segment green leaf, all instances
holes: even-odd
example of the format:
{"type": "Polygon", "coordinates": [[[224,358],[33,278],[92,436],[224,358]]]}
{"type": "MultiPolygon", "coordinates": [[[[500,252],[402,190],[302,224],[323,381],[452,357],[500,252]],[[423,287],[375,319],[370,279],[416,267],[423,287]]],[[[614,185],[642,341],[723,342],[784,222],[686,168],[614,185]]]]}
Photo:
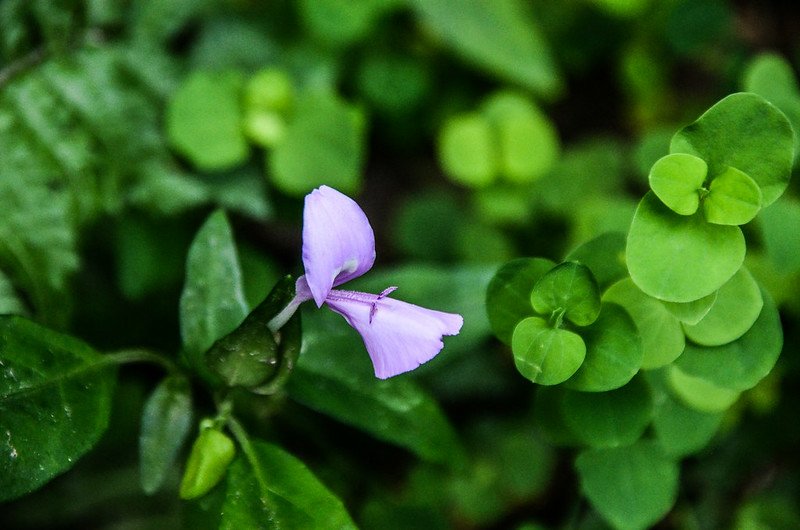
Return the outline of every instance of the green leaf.
{"type": "Polygon", "coordinates": [[[23,318],[2,316],[0,320],[0,434],[2,441],[0,448],[0,500],[13,499],[36,489],[68,469],[97,443],[108,425],[115,375],[101,355],[77,339],[50,330],[23,318]]]}
{"type": "Polygon", "coordinates": [[[356,527],[342,503],[301,461],[277,446],[260,441],[253,441],[247,454],[241,454],[230,467],[226,483],[219,528],[223,530],[235,530],[245,528],[278,528],[290,530],[356,529],[356,527]]]}
{"type": "Polygon", "coordinates": [[[232,440],[225,434],[213,427],[201,426],[201,432],[193,444],[181,483],[179,493],[181,499],[188,500],[200,497],[212,490],[224,477],[236,453],[236,449],[232,440]]]}
{"type": "Polygon", "coordinates": [[[642,291],[656,298],[671,302],[691,302],[713,293],[732,277],[743,263],[746,247],[742,232],[738,227],[708,224],[700,213],[690,216],[681,216],[673,212],[661,203],[652,192],[648,192],[639,204],[628,235],[627,246],[627,262],[631,278],[642,291]]]}
{"type": "Polygon", "coordinates": [[[680,321],[687,324],[693,325],[700,321],[710,310],[716,300],[718,290],[697,300],[689,302],[672,302],[662,301],[662,303],[668,311],[680,321]]]}
{"type": "Polygon", "coordinates": [[[537,386],[534,402],[534,421],[536,428],[540,430],[549,443],[557,446],[576,447],[583,445],[583,441],[569,426],[563,412],[563,403],[568,390],[562,385],[556,386],[537,386]]]}
{"type": "Polygon", "coordinates": [[[191,427],[193,412],[189,382],[183,376],[171,376],[163,380],[156,388],[146,402],[143,409],[139,442],[139,459],[141,486],[145,493],[152,494],[158,490],[175,463],[180,449],[184,443],[191,427]]]}
{"type": "Polygon", "coordinates": [[[723,413],[712,413],[698,411],[683,404],[674,398],[670,392],[665,380],[665,374],[668,368],[647,372],[647,381],[651,389],[655,406],[653,421],[653,431],[659,444],[668,455],[678,458],[693,454],[705,448],[719,429],[724,417],[723,413]]]}
{"type": "Polygon", "coordinates": [[[679,321],[673,316],[661,302],[643,293],[633,282],[629,277],[611,286],[603,295],[603,302],[613,302],[623,307],[632,318],[641,337],[643,354],[641,368],[646,369],[653,369],[670,363],[679,357],[683,351],[685,346],[684,334],[679,321]]]}
{"type": "Polygon", "coordinates": [[[477,113],[466,113],[450,117],[444,123],[438,137],[438,154],[439,160],[447,176],[456,182],[471,187],[484,187],[492,183],[498,174],[499,166],[499,155],[491,124],[487,118],[477,113]]]}
{"type": "Polygon", "coordinates": [[[534,105],[530,99],[519,93],[508,91],[500,91],[490,96],[483,104],[482,111],[492,124],[499,141],[499,162],[501,175],[514,184],[525,184],[543,176],[552,168],[560,153],[560,145],[557,131],[546,115],[534,105]]]}
{"type": "Polygon", "coordinates": [[[365,144],[365,115],[361,110],[346,103],[337,96],[327,92],[314,92],[308,91],[298,95],[294,112],[287,125],[285,136],[274,148],[268,158],[269,175],[275,187],[288,194],[300,197],[323,183],[349,194],[355,193],[360,187],[365,144]]]}
{"type": "Polygon", "coordinates": [[[683,330],[688,338],[699,345],[708,346],[716,346],[725,344],[733,341],[745,334],[755,322],[762,310],[763,302],[759,286],[746,268],[742,267],[730,280],[720,288],[715,301],[706,315],[695,325],[683,324],[683,330]]]}
{"type": "Polygon", "coordinates": [[[763,306],[755,322],[744,335],[732,342],[717,347],[704,347],[688,344],[684,353],[676,364],[684,373],[703,378],[719,386],[740,391],[750,389],[771,372],[781,352],[783,344],[783,334],[779,314],[774,302],[767,292],[762,289],[763,306]]]}
{"type": "Polygon", "coordinates": [[[288,381],[287,390],[292,399],[313,409],[356,427],[380,439],[408,449],[425,460],[454,464],[464,457],[463,449],[453,429],[435,400],[409,378],[376,379],[366,352],[358,334],[343,322],[339,316],[328,310],[310,310],[303,315],[303,340],[300,356],[292,376],[288,381]]]}
{"type": "Polygon", "coordinates": [[[590,449],[579,454],[575,463],[581,483],[581,488],[595,509],[614,527],[620,529],[644,529],[661,519],[674,505],[678,491],[679,468],[676,463],[664,455],[658,446],[652,441],[641,441],[628,447],[590,449]]]}
{"type": "Polygon", "coordinates": [[[502,266],[495,274],[488,286],[486,293],[486,311],[494,333],[503,343],[510,344],[514,328],[523,318],[534,315],[533,308],[530,302],[530,294],[537,281],[556,265],[552,261],[541,258],[520,258],[511,261],[502,266]]]}
{"type": "Polygon", "coordinates": [[[672,392],[686,405],[696,410],[711,413],[725,411],[739,398],[739,391],[717,385],[704,378],[688,374],[675,365],[671,365],[668,370],[667,379],[672,392]]]}
{"type": "Polygon", "coordinates": [[[566,262],[557,266],[548,272],[534,285],[530,299],[533,307],[537,313],[549,317],[560,311],[570,321],[579,326],[587,326],[596,320],[600,311],[600,293],[597,283],[589,269],[585,266],[575,262],[566,262]]]}
{"type": "Polygon", "coordinates": [[[740,225],[745,224],[752,220],[760,210],[762,197],[758,185],[746,174],[736,168],[728,167],[720,174],[715,176],[711,182],[708,194],[703,202],[703,212],[707,222],[724,225],[740,225]]]}
{"type": "Polygon", "coordinates": [[[580,368],[565,385],[569,388],[587,392],[597,392],[615,389],[624,385],[633,378],[641,366],[643,353],[641,340],[633,320],[623,308],[613,303],[604,303],[598,319],[591,325],[579,331],[586,345],[586,357],[580,368]]]}
{"type": "Polygon", "coordinates": [[[800,224],[800,200],[796,197],[786,195],[769,208],[763,210],[759,216],[760,226],[764,246],[772,264],[781,272],[794,272],[800,270],[800,238],[794,237],[785,237],[789,234],[793,233],[800,224]]]}
{"type": "Polygon", "coordinates": [[[601,291],[605,290],[612,284],[626,277],[628,273],[625,263],[625,257],[626,235],[621,232],[609,232],[598,236],[574,249],[566,256],[564,261],[572,261],[580,263],[588,267],[595,278],[601,291]]]}
{"type": "Polygon", "coordinates": [[[325,42],[340,46],[350,44],[364,37],[371,30],[379,18],[386,10],[399,2],[394,0],[302,0],[299,3],[299,11],[305,24],[313,34],[325,42]]]}
{"type": "Polygon", "coordinates": [[[533,382],[545,385],[552,385],[560,383],[566,380],[576,372],[583,362],[586,354],[586,346],[580,336],[568,330],[551,328],[545,320],[537,317],[529,317],[518,323],[513,332],[511,345],[516,366],[522,375],[533,382]]]}
{"type": "Polygon", "coordinates": [[[23,304],[15,292],[14,287],[10,280],[4,272],[0,269],[0,315],[8,315],[13,314],[24,315],[26,311],[23,304]]]}
{"type": "Polygon", "coordinates": [[[653,412],[653,404],[649,389],[641,378],[635,378],[623,387],[606,392],[597,393],[566,391],[562,404],[562,412],[566,423],[585,445],[592,447],[614,447],[631,445],[639,439],[650,422],[653,412]]]}
{"type": "Polygon", "coordinates": [[[233,236],[224,211],[218,210],[210,215],[198,232],[189,249],[186,265],[186,278],[180,300],[180,313],[181,335],[187,359],[193,367],[208,376],[202,355],[215,341],[235,329],[247,315],[248,310],[243,291],[240,268],[233,236]]]}
{"type": "Polygon", "coordinates": [[[503,0],[487,3],[480,0],[413,0],[412,4],[425,24],[432,28],[446,44],[465,59],[506,80],[519,84],[545,97],[553,97],[561,90],[561,80],[548,46],[539,29],[527,15],[521,2],[514,0],[503,0]]]}
{"type": "Polygon", "coordinates": [[[750,93],[737,93],[726,97],[712,107],[693,123],[685,127],[672,138],[670,153],[687,153],[700,157],[708,163],[709,174],[716,175],[723,173],[727,167],[733,167],[745,173],[757,183],[762,192],[763,206],[771,204],[782,194],[788,184],[794,154],[793,150],[794,136],[791,126],[783,113],[760,96],[750,93]]]}
{"type": "Polygon", "coordinates": [[[201,170],[208,171],[227,169],[243,163],[248,157],[249,149],[241,127],[242,113],[240,102],[240,94],[243,84],[242,76],[236,72],[214,72],[195,71],[185,80],[172,97],[167,108],[166,123],[168,137],[173,146],[201,170]]]}
{"type": "Polygon", "coordinates": [[[672,210],[681,215],[690,215],[696,212],[699,206],[700,198],[700,191],[706,179],[708,168],[704,160],[689,154],[673,153],[660,158],[652,167],[649,174],[649,183],[654,193],[672,210]]]}

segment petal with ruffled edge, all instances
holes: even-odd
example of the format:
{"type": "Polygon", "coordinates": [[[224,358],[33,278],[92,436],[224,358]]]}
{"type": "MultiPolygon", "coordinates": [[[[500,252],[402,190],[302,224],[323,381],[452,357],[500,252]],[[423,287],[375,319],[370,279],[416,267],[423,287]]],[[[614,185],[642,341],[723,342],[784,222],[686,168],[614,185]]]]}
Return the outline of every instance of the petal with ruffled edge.
{"type": "Polygon", "coordinates": [[[375,260],[375,241],[373,231],[366,216],[356,202],[334,189],[327,186],[320,186],[305,197],[303,221],[303,244],[302,253],[307,282],[317,306],[321,306],[332,288],[361,275],[371,268],[375,260]]]}
{"type": "Polygon", "coordinates": [[[443,335],[455,335],[459,333],[463,323],[461,315],[431,310],[384,296],[391,290],[388,289],[379,295],[351,291],[331,290],[326,301],[330,308],[344,317],[361,335],[373,364],[376,377],[384,379],[409,371],[430,360],[440,352],[444,345],[442,339],[443,335]]]}

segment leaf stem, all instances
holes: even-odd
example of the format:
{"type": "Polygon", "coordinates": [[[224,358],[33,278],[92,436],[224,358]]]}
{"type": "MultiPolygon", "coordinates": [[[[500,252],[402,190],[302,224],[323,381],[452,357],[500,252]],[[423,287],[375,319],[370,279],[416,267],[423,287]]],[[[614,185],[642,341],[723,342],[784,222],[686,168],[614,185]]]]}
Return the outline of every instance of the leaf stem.
{"type": "Polygon", "coordinates": [[[177,364],[165,356],[146,349],[127,349],[109,353],[104,355],[102,362],[105,364],[117,364],[117,365],[141,362],[156,364],[160,365],[171,374],[178,373],[180,370],[177,364]]]}
{"type": "Polygon", "coordinates": [[[249,463],[252,469],[257,482],[261,490],[261,494],[262,502],[267,502],[267,495],[269,491],[268,484],[263,474],[259,459],[246,431],[235,417],[229,416],[227,422],[228,427],[240,446],[245,457],[249,463]]]}

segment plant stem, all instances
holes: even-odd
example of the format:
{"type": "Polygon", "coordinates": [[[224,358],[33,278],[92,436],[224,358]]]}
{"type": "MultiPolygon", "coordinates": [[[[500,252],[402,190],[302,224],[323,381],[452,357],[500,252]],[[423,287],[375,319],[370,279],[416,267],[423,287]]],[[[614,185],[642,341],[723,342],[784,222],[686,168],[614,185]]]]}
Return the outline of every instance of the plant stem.
{"type": "Polygon", "coordinates": [[[125,364],[141,362],[156,364],[160,365],[171,374],[179,372],[180,370],[177,364],[165,356],[145,349],[128,349],[106,354],[103,357],[103,362],[109,364],[125,364]]]}

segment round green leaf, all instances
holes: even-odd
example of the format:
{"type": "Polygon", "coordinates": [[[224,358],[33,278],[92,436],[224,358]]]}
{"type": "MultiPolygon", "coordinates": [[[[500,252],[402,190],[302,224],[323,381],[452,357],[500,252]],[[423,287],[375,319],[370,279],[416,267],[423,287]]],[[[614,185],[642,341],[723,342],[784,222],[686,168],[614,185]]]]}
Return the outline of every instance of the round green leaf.
{"type": "Polygon", "coordinates": [[[680,321],[684,323],[693,325],[700,321],[710,310],[716,300],[718,291],[714,292],[697,300],[689,302],[672,302],[662,301],[662,303],[668,311],[680,321]]]}
{"type": "Polygon", "coordinates": [[[660,301],[645,294],[637,287],[629,277],[611,286],[603,295],[603,301],[618,303],[627,311],[633,320],[641,338],[643,354],[641,368],[646,369],[653,369],[670,363],[679,357],[685,348],[685,338],[680,323],[667,309],[660,301]]]}
{"type": "Polygon", "coordinates": [[[779,313],[772,298],[762,289],[763,306],[757,319],[747,332],[735,341],[717,347],[702,347],[688,344],[684,354],[678,359],[677,364],[684,373],[701,377],[719,386],[741,391],[752,388],[772,370],[780,354],[783,344],[783,336],[779,313]]]}
{"type": "Polygon", "coordinates": [[[708,168],[704,160],[689,154],[679,153],[674,153],[665,156],[655,162],[650,171],[649,176],[650,187],[663,203],[675,212],[681,215],[690,215],[696,212],[699,206],[700,196],[700,191],[707,176],[708,168]]]}
{"type": "Polygon", "coordinates": [[[585,266],[575,262],[566,262],[557,266],[544,275],[534,286],[530,298],[532,306],[539,314],[549,316],[562,310],[567,319],[579,326],[587,326],[596,320],[600,310],[600,297],[599,288],[590,270],[585,266]]]}
{"type": "Polygon", "coordinates": [[[583,361],[586,354],[586,347],[581,337],[567,330],[551,328],[545,320],[537,317],[529,317],[521,321],[515,328],[512,337],[512,349],[516,366],[522,375],[533,382],[545,385],[553,385],[565,381],[577,371],[583,361]]]}
{"type": "Polygon", "coordinates": [[[523,318],[534,315],[530,300],[530,293],[534,285],[544,274],[556,265],[551,261],[541,258],[521,258],[511,261],[502,266],[495,274],[488,286],[486,296],[486,309],[490,324],[495,335],[504,343],[510,344],[514,328],[523,318]]]}
{"type": "Polygon", "coordinates": [[[285,193],[296,196],[302,196],[321,184],[326,184],[346,193],[354,193],[359,189],[364,155],[365,117],[361,109],[348,104],[332,93],[308,91],[299,95],[292,115],[287,124],[285,134],[274,147],[268,158],[268,167],[271,179],[275,186],[285,193]]]}
{"type": "Polygon", "coordinates": [[[280,113],[290,111],[294,99],[294,87],[291,79],[286,71],[276,68],[267,68],[258,72],[249,79],[244,88],[244,96],[246,110],[271,111],[280,113]]]}
{"type": "Polygon", "coordinates": [[[78,340],[43,327],[21,317],[0,316],[0,438],[0,500],[9,500],[31,492],[71,467],[99,441],[108,424],[115,378],[114,370],[103,363],[103,356],[78,340]]]}
{"type": "Polygon", "coordinates": [[[439,160],[446,174],[454,181],[470,187],[482,187],[491,183],[497,175],[498,167],[498,154],[496,150],[495,140],[490,122],[483,116],[477,113],[468,113],[451,117],[444,124],[439,135],[438,148],[439,160]]]}
{"type": "Polygon", "coordinates": [[[563,416],[567,426],[577,435],[583,444],[593,447],[613,447],[630,445],[638,440],[651,420],[653,411],[653,404],[649,390],[645,382],[640,378],[635,378],[629,383],[618,389],[606,392],[594,393],[566,391],[562,403],[563,416]]]}
{"type": "Polygon", "coordinates": [[[177,90],[168,105],[166,116],[167,134],[172,144],[196,166],[200,169],[210,171],[230,168],[244,162],[248,155],[248,146],[241,127],[240,91],[242,87],[243,80],[237,72],[227,72],[217,73],[198,71],[191,74],[177,90]]]}
{"type": "Polygon", "coordinates": [[[546,174],[554,164],[559,154],[560,148],[557,132],[545,114],[540,111],[530,99],[520,94],[508,91],[501,91],[491,96],[483,106],[483,111],[495,128],[499,141],[501,173],[508,181],[519,184],[528,183],[546,174]]]}
{"type": "Polygon", "coordinates": [[[567,382],[567,386],[572,389],[589,392],[600,392],[618,388],[630,381],[640,368],[643,354],[641,342],[634,322],[623,308],[613,303],[604,303],[598,319],[591,325],[579,331],[586,345],[586,358],[575,375],[567,382]]]}
{"type": "Polygon", "coordinates": [[[676,365],[671,365],[668,370],[667,380],[673,393],[686,405],[693,409],[705,412],[718,412],[726,410],[738,399],[740,392],[732,389],[719,386],[703,378],[687,374],[676,365]]]}
{"type": "Polygon", "coordinates": [[[703,202],[704,216],[708,222],[723,225],[740,225],[745,224],[752,220],[761,208],[761,191],[757,184],[748,175],[733,167],[728,167],[711,181],[709,192],[703,202]]]}
{"type": "Polygon", "coordinates": [[[597,281],[599,287],[602,291],[615,282],[624,278],[628,275],[625,258],[626,235],[621,232],[607,232],[577,247],[566,256],[565,261],[575,261],[588,267],[597,281]]]}
{"type": "Polygon", "coordinates": [[[656,443],[651,441],[640,441],[633,445],[625,447],[591,449],[583,452],[578,456],[575,463],[583,492],[596,510],[617,529],[644,529],[661,519],[672,507],[676,499],[678,488],[679,471],[677,463],[665,456],[656,443]]]}
{"type": "Polygon", "coordinates": [[[653,421],[653,431],[659,444],[668,455],[675,457],[681,457],[696,453],[705,447],[717,432],[724,417],[723,413],[702,412],[686,406],[672,396],[664,380],[666,369],[647,372],[647,380],[652,391],[655,405],[653,421]]]}
{"type": "Polygon", "coordinates": [[[771,204],[782,194],[788,184],[793,158],[794,135],[791,126],[783,113],[760,96],[752,93],[739,93],[730,95],[713,106],[696,121],[682,129],[672,138],[670,153],[689,153],[707,161],[710,175],[722,174],[726,167],[734,167],[750,176],[761,187],[763,206],[771,204]]]}
{"type": "Polygon", "coordinates": [[[683,329],[688,338],[699,345],[710,346],[722,345],[735,340],[745,334],[752,326],[761,312],[763,305],[763,299],[758,285],[746,268],[742,267],[727,283],[720,288],[715,302],[708,313],[696,324],[692,325],[684,324],[683,329]]]}
{"type": "Polygon", "coordinates": [[[630,229],[627,242],[627,264],[632,279],[641,290],[654,297],[671,302],[691,302],[714,292],[733,276],[743,263],[746,247],[744,237],[740,229],[735,226],[714,225],[706,222],[700,213],[690,216],[679,216],[663,205],[652,192],[648,192],[639,204],[630,229]]]}

